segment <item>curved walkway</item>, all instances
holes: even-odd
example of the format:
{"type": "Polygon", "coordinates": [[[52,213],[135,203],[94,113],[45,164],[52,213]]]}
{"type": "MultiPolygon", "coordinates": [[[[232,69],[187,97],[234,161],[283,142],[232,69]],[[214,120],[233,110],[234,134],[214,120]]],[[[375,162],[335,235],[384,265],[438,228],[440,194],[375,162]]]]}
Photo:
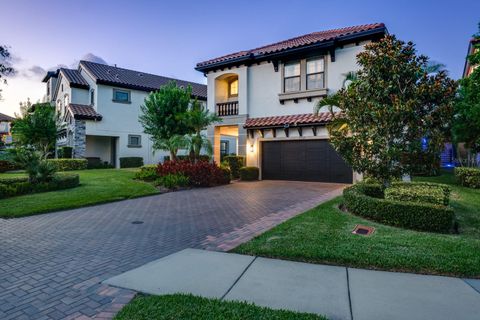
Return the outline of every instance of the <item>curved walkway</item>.
{"type": "Polygon", "coordinates": [[[8,220],[0,219],[0,319],[69,319],[110,318],[133,297],[133,291],[115,288],[100,284],[103,280],[185,248],[205,248],[225,250],[259,233],[340,193],[344,185],[301,182],[263,181],[250,183],[234,183],[227,186],[178,192],[29,217],[8,220]]]}

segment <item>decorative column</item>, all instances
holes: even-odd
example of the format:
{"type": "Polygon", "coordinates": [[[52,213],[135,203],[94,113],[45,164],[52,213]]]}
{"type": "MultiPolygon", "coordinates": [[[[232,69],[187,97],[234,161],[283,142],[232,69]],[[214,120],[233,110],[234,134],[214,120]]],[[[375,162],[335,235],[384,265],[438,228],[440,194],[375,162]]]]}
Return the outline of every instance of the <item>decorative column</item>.
{"type": "Polygon", "coordinates": [[[86,153],[86,124],[84,120],[75,120],[74,138],[73,141],[73,157],[76,158],[84,158],[86,153]]]}

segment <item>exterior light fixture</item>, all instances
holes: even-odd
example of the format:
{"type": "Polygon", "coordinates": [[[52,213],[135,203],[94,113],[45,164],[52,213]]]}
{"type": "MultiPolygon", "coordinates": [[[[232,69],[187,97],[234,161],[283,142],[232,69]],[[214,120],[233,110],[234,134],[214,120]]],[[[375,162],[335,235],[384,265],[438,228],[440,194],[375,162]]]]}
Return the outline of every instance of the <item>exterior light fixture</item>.
{"type": "Polygon", "coordinates": [[[253,154],[254,150],[254,144],[252,144],[254,143],[250,144],[250,152],[252,152],[253,154]]]}

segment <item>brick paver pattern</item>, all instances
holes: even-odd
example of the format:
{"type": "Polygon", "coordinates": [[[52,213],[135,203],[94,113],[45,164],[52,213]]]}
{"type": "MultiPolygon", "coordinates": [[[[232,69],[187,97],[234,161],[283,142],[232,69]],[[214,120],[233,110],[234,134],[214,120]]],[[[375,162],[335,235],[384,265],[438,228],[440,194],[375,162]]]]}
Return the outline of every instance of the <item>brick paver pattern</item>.
{"type": "Polygon", "coordinates": [[[249,183],[234,183],[227,186],[183,191],[66,211],[8,220],[0,219],[0,319],[109,319],[134,297],[134,292],[101,284],[103,280],[185,248],[203,248],[225,250],[293,216],[338,193],[344,185],[303,182],[262,181],[249,183]],[[142,224],[131,224],[140,220],[142,224]]]}

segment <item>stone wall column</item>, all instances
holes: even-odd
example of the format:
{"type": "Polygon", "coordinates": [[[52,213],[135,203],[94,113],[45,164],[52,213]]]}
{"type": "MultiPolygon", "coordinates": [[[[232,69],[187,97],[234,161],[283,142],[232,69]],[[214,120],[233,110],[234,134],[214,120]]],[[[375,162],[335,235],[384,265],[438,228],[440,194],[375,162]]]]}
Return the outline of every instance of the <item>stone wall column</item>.
{"type": "Polygon", "coordinates": [[[75,124],[73,144],[73,157],[76,158],[84,158],[86,154],[86,124],[84,120],[75,120],[75,124]]]}

